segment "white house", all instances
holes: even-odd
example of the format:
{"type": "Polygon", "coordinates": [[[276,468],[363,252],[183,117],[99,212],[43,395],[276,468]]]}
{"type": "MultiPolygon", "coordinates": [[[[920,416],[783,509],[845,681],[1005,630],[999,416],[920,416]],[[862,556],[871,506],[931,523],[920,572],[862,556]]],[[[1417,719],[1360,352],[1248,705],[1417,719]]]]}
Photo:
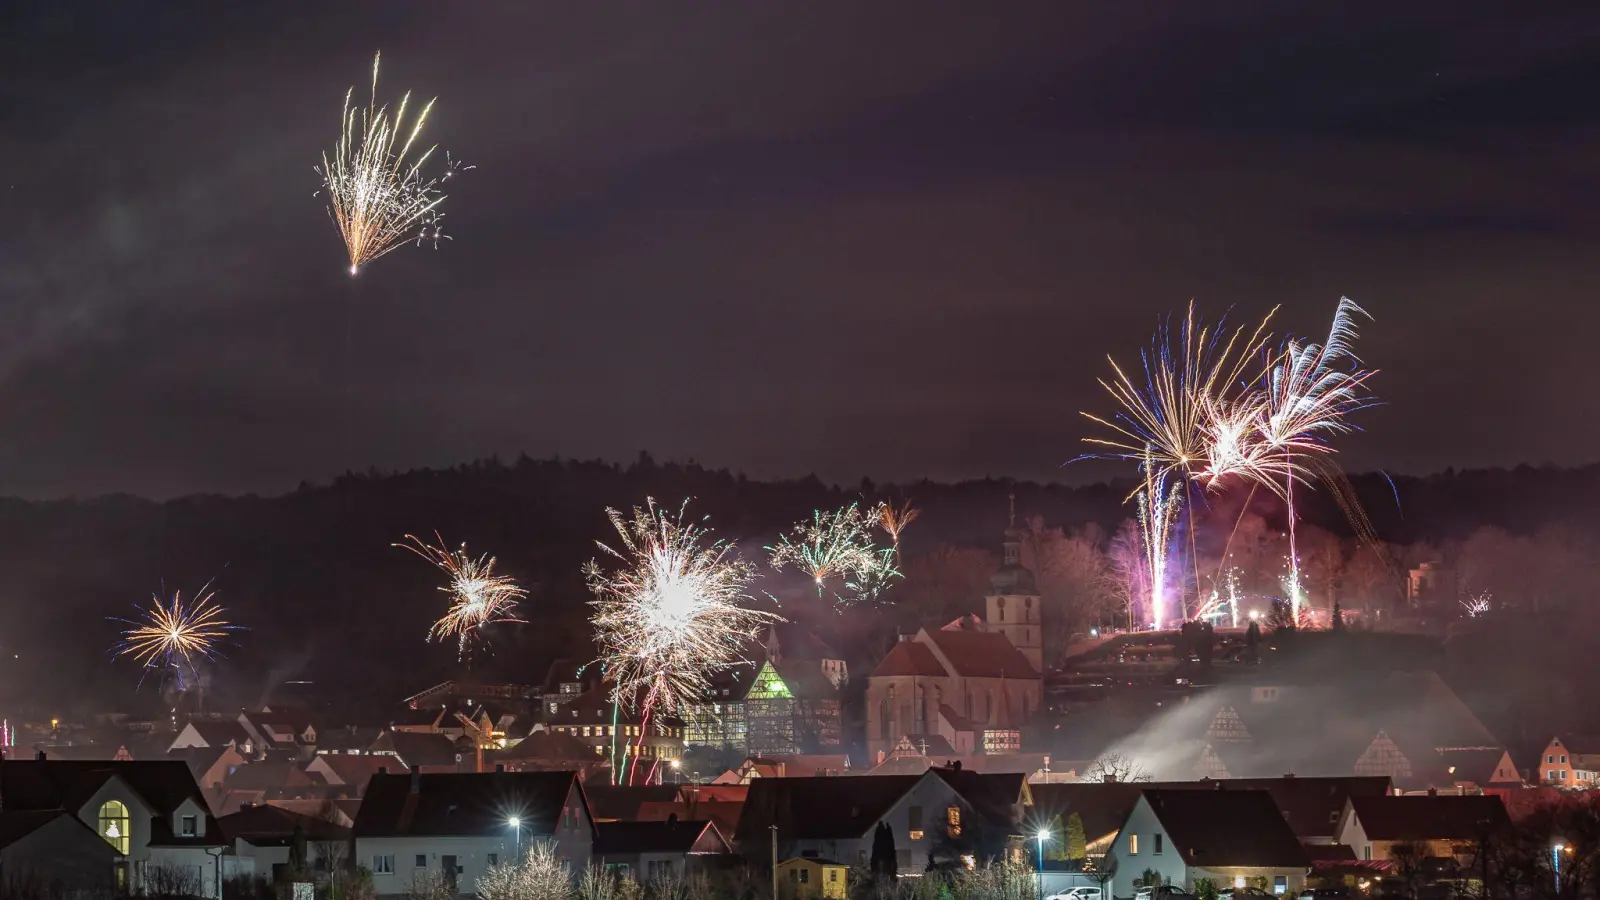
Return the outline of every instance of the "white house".
{"type": "Polygon", "coordinates": [[[382,896],[406,895],[418,876],[438,873],[453,881],[459,893],[471,893],[477,880],[489,867],[512,860],[535,842],[553,842],[556,853],[578,872],[588,866],[594,844],[594,824],[586,798],[575,772],[496,772],[492,773],[376,774],[370,780],[353,828],[354,861],[372,870],[375,890],[382,896]]]}
{"type": "Polygon", "coordinates": [[[1509,829],[1510,821],[1503,801],[1495,795],[1453,795],[1409,796],[1350,796],[1338,821],[1337,842],[1350,846],[1359,860],[1389,860],[1392,846],[1402,844],[1420,847],[1425,857],[1454,858],[1468,865],[1476,855],[1479,844],[1509,829]]]}
{"type": "Polygon", "coordinates": [[[251,736],[238,721],[191,720],[178,733],[168,748],[168,752],[197,748],[217,749],[224,747],[232,747],[243,757],[248,759],[255,755],[257,748],[251,736]]]}
{"type": "Polygon", "coordinates": [[[1131,897],[1138,891],[1134,882],[1152,871],[1174,886],[1194,893],[1200,880],[1209,879],[1217,889],[1250,886],[1252,882],[1277,895],[1298,896],[1311,863],[1280,809],[1265,790],[1226,790],[1144,789],[1120,830],[1108,855],[1115,857],[1116,873],[1110,887],[1114,896],[1131,897]]]}
{"type": "Polygon", "coordinates": [[[185,893],[214,896],[228,845],[214,821],[187,765],[180,761],[88,761],[35,759],[31,760],[0,760],[0,808],[8,812],[66,810],[104,839],[116,852],[115,880],[119,893],[185,893]]]}
{"type": "Polygon", "coordinates": [[[597,823],[594,855],[595,861],[608,870],[628,874],[639,880],[688,875],[700,861],[731,854],[731,847],[710,820],[671,820],[667,821],[618,821],[597,823]]]}
{"type": "Polygon", "coordinates": [[[876,827],[882,822],[893,832],[899,873],[909,875],[924,873],[938,850],[998,854],[1016,832],[1032,796],[1022,774],[994,775],[932,767],[921,774],[848,777],[762,778],[752,780],[738,828],[739,844],[764,846],[770,825],[778,826],[779,855],[832,859],[848,865],[868,865],[876,827]]]}

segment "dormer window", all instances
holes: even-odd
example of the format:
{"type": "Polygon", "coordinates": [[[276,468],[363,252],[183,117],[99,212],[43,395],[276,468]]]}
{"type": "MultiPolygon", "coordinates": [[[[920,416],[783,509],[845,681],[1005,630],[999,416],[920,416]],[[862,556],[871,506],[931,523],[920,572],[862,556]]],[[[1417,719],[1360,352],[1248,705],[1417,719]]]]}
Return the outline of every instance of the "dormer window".
{"type": "Polygon", "coordinates": [[[184,837],[197,837],[198,819],[196,815],[184,815],[181,819],[181,825],[180,834],[184,837]]]}

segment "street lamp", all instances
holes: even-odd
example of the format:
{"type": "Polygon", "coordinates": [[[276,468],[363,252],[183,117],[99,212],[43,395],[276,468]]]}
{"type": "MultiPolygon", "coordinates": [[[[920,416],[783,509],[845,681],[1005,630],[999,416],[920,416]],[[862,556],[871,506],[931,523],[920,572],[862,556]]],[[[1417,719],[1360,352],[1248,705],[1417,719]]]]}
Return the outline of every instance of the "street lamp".
{"type": "Polygon", "coordinates": [[[520,835],[521,819],[517,816],[513,816],[508,819],[508,824],[516,831],[516,860],[520,861],[521,854],[520,849],[520,835]]]}
{"type": "Polygon", "coordinates": [[[1043,862],[1043,843],[1050,838],[1050,832],[1046,829],[1040,829],[1037,833],[1036,837],[1038,849],[1038,862],[1037,889],[1038,897],[1042,900],[1043,895],[1042,890],[1043,862]]]}
{"type": "Polygon", "coordinates": [[[674,773],[675,783],[682,784],[681,771],[681,760],[675,758],[670,761],[670,767],[674,773]]]}
{"type": "Polygon", "coordinates": [[[1559,894],[1561,884],[1560,859],[1563,853],[1570,855],[1575,851],[1573,847],[1564,843],[1556,843],[1551,847],[1554,882],[1555,891],[1559,894]]]}

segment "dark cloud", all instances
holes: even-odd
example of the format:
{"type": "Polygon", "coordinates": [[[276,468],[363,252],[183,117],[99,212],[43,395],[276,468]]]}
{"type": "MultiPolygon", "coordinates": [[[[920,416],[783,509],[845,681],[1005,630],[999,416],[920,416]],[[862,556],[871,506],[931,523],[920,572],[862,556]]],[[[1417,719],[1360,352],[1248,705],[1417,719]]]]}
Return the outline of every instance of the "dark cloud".
{"type": "Polygon", "coordinates": [[[1375,5],[999,3],[978,13],[969,3],[673,4],[115,4],[25,3],[0,15],[0,251],[0,490],[30,494],[277,489],[351,468],[446,464],[483,453],[690,457],[767,476],[817,471],[828,478],[1060,474],[1059,463],[1076,455],[1107,352],[1131,358],[1160,317],[1194,299],[1204,310],[1254,316],[1281,302],[1285,326],[1315,333],[1344,294],[1375,312],[1362,346],[1388,401],[1345,446],[1348,465],[1414,470],[1523,461],[1585,462],[1600,434],[1595,378],[1582,363],[1594,325],[1596,176],[1594,10],[1575,2],[1527,10],[1438,2],[1375,5]],[[350,281],[311,170],[335,132],[338,101],[382,47],[385,89],[440,95],[431,134],[479,168],[460,181],[447,219],[458,239],[436,252],[404,248],[350,281]]]}

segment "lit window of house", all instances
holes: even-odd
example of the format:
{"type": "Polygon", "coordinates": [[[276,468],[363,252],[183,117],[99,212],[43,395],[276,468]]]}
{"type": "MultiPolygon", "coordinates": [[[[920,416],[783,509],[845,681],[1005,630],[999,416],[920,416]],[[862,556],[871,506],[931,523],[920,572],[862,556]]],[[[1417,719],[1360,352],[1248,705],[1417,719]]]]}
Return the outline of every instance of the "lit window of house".
{"type": "Polygon", "coordinates": [[[961,811],[959,807],[952,806],[947,808],[947,829],[949,837],[954,838],[960,837],[962,832],[961,823],[961,811]]]}
{"type": "Polygon", "coordinates": [[[920,840],[924,839],[923,822],[923,808],[919,805],[908,807],[908,836],[910,840],[920,840]]]}
{"type": "Polygon", "coordinates": [[[130,829],[128,808],[121,802],[114,799],[103,804],[99,812],[99,832],[120,854],[127,855],[130,850],[130,829]]]}
{"type": "Polygon", "coordinates": [[[1129,835],[1128,846],[1129,855],[1138,855],[1138,835],[1135,833],[1129,835]]]}

